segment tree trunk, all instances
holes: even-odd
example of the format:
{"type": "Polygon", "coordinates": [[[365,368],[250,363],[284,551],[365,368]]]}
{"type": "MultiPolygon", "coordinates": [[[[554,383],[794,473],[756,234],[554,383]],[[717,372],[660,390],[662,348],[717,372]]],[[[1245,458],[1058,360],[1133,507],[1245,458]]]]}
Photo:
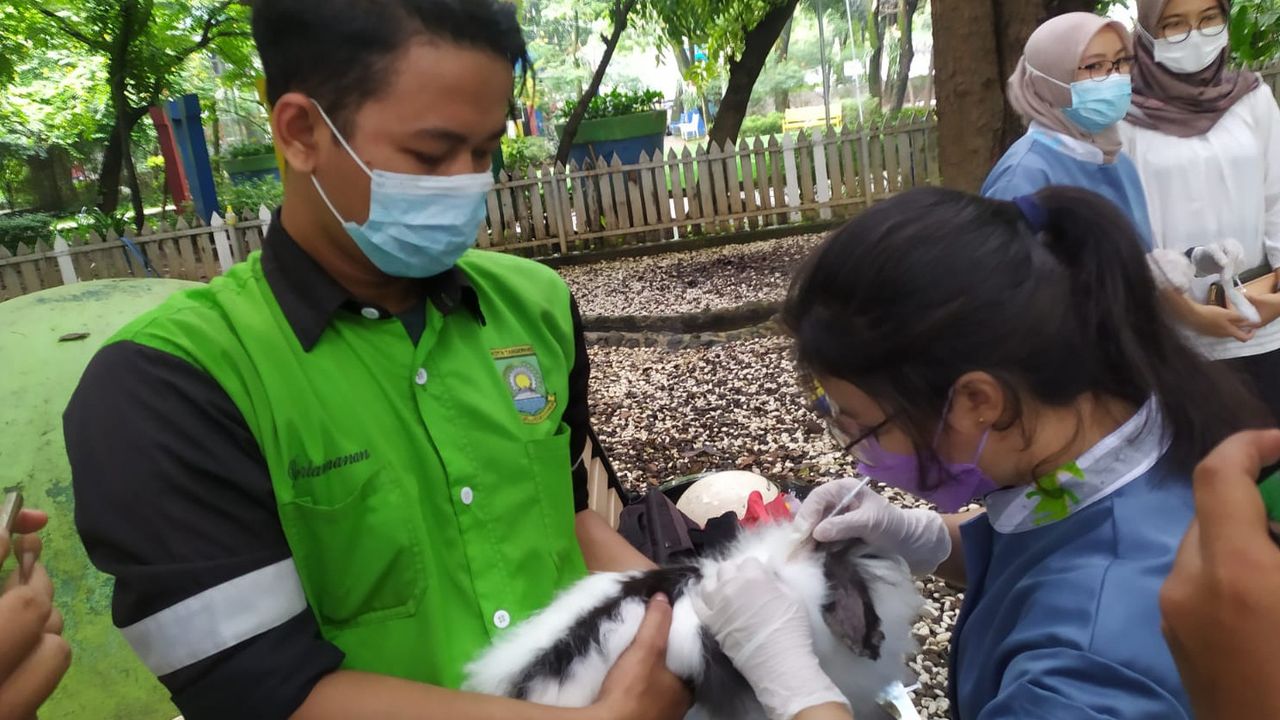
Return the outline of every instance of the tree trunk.
{"type": "Polygon", "coordinates": [[[213,144],[213,155],[211,159],[212,168],[216,177],[221,176],[222,166],[223,137],[222,128],[222,123],[216,98],[209,103],[210,113],[209,118],[213,144]]]}
{"type": "MultiPolygon", "coordinates": [[[[794,18],[788,20],[782,32],[778,45],[777,54],[777,58],[779,62],[784,62],[788,60],[789,56],[789,51],[793,27],[794,18]]],[[[783,112],[790,106],[790,92],[786,89],[780,89],[775,92],[774,99],[775,112],[783,112]]]]}
{"type": "Polygon", "coordinates": [[[118,129],[113,129],[107,140],[98,181],[98,207],[105,213],[111,214],[118,206],[120,181],[123,164],[123,157],[121,152],[120,133],[118,129]]]}
{"type": "Polygon", "coordinates": [[[129,186],[131,193],[132,205],[134,213],[134,221],[135,231],[141,232],[145,222],[145,206],[136,166],[132,153],[131,134],[137,121],[135,120],[130,123],[123,150],[123,156],[128,175],[129,186]]]}
{"type": "Polygon", "coordinates": [[[1062,12],[1094,9],[1097,3],[1086,0],[934,0],[932,4],[940,162],[944,182],[949,187],[976,192],[999,157],[1024,131],[1022,122],[1007,102],[1005,86],[1020,58],[1027,39],[1040,22],[1062,12]]]}
{"type": "MultiPolygon", "coordinates": [[[[831,82],[828,62],[830,51],[827,44],[825,25],[825,8],[819,7],[816,12],[820,54],[819,63],[822,80],[822,87],[825,127],[828,131],[832,126],[831,110],[831,82]]],[[[819,1],[818,5],[823,4],[819,1]]]]}
{"type": "Polygon", "coordinates": [[[108,62],[108,79],[114,124],[99,179],[99,209],[107,215],[112,215],[119,206],[119,192],[122,169],[131,164],[126,162],[130,154],[130,138],[133,126],[128,117],[129,109],[127,89],[129,53],[132,37],[132,19],[137,3],[127,0],[119,4],[121,32],[112,41],[112,47],[108,62]]]}
{"type": "Polygon", "coordinates": [[[1000,61],[995,0],[934,0],[932,4],[937,81],[938,143],[943,181],[948,187],[977,192],[1001,150],[1005,126],[1004,72],[1000,61]]]}
{"type": "Polygon", "coordinates": [[[125,108],[122,115],[118,114],[104,154],[102,169],[99,179],[98,206],[104,213],[111,215],[119,206],[121,182],[127,180],[134,195],[133,206],[138,215],[137,221],[141,222],[141,200],[134,163],[131,154],[131,135],[138,122],[146,115],[146,109],[127,108],[127,98],[116,101],[124,104],[125,108]]]}
{"type": "MultiPolygon", "coordinates": [[[[582,42],[580,33],[581,29],[579,10],[575,4],[573,12],[573,55],[575,67],[581,68],[583,63],[581,58],[582,50],[582,42]]],[[[577,84],[579,97],[586,92],[580,79],[577,84]]]]}
{"type": "Polygon", "coordinates": [[[881,0],[877,0],[871,6],[868,26],[870,33],[868,40],[871,47],[867,73],[868,91],[872,98],[879,100],[883,98],[883,76],[882,69],[884,50],[884,36],[886,32],[886,27],[881,11],[881,0]]]}
{"type": "Polygon", "coordinates": [[[899,25],[901,33],[899,60],[894,91],[891,108],[891,113],[896,114],[902,110],[910,82],[910,72],[914,57],[913,31],[914,23],[914,17],[919,5],[919,0],[900,0],[900,7],[899,25]]]}
{"type": "Polygon", "coordinates": [[[1099,4],[1099,0],[1048,0],[1044,3],[1045,9],[1045,18],[1053,17],[1070,12],[1085,12],[1092,13],[1096,12],[1099,4]]]}
{"type": "Polygon", "coordinates": [[[746,33],[744,48],[741,56],[729,63],[730,74],[714,125],[709,132],[709,138],[714,144],[736,141],[748,111],[754,86],[785,26],[794,14],[800,0],[787,0],[769,11],[756,26],[746,33]]]}
{"type": "MultiPolygon", "coordinates": [[[[16,211],[16,189],[13,184],[12,177],[3,171],[3,166],[0,164],[0,172],[4,177],[5,196],[8,207],[11,212],[16,211]]],[[[0,163],[5,162],[1,158],[0,163]]]]}
{"type": "Polygon", "coordinates": [[[591,100],[598,94],[602,81],[628,23],[630,14],[637,4],[639,0],[615,0],[613,8],[613,28],[610,37],[605,39],[605,52],[599,65],[596,69],[589,86],[584,90],[573,112],[567,121],[561,135],[556,160],[562,164],[567,163],[571,152],[573,141],[584,118],[591,100]]]}
{"type": "MultiPolygon", "coordinates": [[[[682,79],[686,78],[692,63],[692,59],[685,46],[683,39],[675,37],[668,32],[669,45],[676,59],[676,63],[682,79]]],[[[683,116],[686,111],[684,100],[683,84],[675,99],[673,110],[673,115],[677,118],[683,116]]]]}
{"type": "Polygon", "coordinates": [[[35,196],[35,208],[41,212],[54,213],[65,210],[66,203],[57,175],[57,164],[48,148],[43,154],[32,154],[25,159],[28,167],[29,185],[35,196]]]}

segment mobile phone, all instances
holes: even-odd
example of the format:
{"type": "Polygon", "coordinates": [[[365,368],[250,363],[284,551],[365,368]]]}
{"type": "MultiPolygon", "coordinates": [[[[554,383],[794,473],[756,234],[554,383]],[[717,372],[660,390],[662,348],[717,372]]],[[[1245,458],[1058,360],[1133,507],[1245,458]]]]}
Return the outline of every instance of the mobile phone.
{"type": "Polygon", "coordinates": [[[1271,538],[1280,547],[1280,463],[1276,463],[1263,469],[1259,475],[1258,486],[1264,502],[1269,520],[1271,538]]]}
{"type": "Polygon", "coordinates": [[[0,500],[0,527],[6,535],[10,535],[17,518],[23,507],[23,498],[20,485],[4,488],[2,500],[0,500]]]}

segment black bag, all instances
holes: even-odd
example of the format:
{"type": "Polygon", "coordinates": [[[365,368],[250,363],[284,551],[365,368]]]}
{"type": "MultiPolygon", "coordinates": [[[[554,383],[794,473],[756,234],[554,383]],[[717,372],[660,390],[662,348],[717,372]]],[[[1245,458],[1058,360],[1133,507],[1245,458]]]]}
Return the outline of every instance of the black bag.
{"type": "Polygon", "coordinates": [[[702,528],[681,512],[663,492],[655,490],[649,492],[640,500],[626,507],[621,513],[619,532],[631,545],[660,566],[693,562],[698,557],[731,541],[737,534],[739,521],[735,513],[729,512],[708,522],[706,528],[702,528]]]}

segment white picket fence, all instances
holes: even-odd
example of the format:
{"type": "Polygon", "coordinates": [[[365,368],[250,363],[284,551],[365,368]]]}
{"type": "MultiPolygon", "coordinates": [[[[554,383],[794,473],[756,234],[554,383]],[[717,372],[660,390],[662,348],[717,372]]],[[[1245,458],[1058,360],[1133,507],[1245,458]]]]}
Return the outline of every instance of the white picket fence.
{"type": "Polygon", "coordinates": [[[149,225],[140,235],[121,237],[110,231],[105,238],[93,233],[82,236],[56,236],[51,246],[19,247],[16,255],[0,247],[0,301],[51,287],[96,279],[151,276],[206,281],[218,275],[260,248],[273,213],[264,207],[249,219],[241,222],[233,213],[224,218],[215,214],[209,226],[179,218],[170,226],[149,225]]]}
{"type": "MultiPolygon", "coordinates": [[[[665,157],[642,156],[638,164],[623,166],[619,160],[531,168],[515,177],[505,172],[488,198],[488,217],[477,238],[478,247],[536,257],[576,254],[629,245],[658,244],[698,235],[723,235],[841,218],[906,189],[940,182],[934,122],[931,118],[901,125],[857,131],[848,127],[810,136],[805,133],[669,152],[665,157]]],[[[50,246],[21,247],[16,255],[0,248],[0,300],[68,283],[102,278],[155,276],[207,281],[259,249],[272,215],[266,207],[247,219],[214,216],[211,226],[182,219],[171,225],[149,227],[137,236],[58,236],[50,246]]]]}
{"type": "Polygon", "coordinates": [[[567,167],[560,165],[531,168],[515,177],[505,173],[489,198],[488,221],[477,238],[480,247],[537,256],[566,255],[623,245],[659,243],[693,235],[718,235],[845,216],[903,190],[939,182],[935,122],[931,119],[859,132],[848,127],[823,133],[752,139],[724,146],[710,145],[654,157],[642,155],[638,164],[625,166],[616,158],[567,167]]]}

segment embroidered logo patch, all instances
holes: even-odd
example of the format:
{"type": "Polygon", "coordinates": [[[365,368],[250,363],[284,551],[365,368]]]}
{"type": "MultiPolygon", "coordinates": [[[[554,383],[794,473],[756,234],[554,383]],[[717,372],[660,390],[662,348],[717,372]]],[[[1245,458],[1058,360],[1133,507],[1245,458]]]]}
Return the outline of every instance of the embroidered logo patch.
{"type": "Polygon", "coordinates": [[[491,352],[500,375],[511,394],[514,405],[522,420],[527,424],[538,424],[548,419],[557,406],[556,396],[547,392],[539,362],[533,346],[521,346],[495,350],[491,352]]]}

